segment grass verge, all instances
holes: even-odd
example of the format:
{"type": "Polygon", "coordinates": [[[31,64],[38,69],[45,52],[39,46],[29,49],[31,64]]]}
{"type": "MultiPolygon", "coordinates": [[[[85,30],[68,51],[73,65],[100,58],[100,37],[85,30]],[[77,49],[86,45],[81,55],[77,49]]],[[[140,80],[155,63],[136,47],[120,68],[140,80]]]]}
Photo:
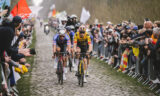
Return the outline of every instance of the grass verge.
{"type": "Polygon", "coordinates": [[[92,61],[96,62],[94,63],[102,66],[98,66],[104,69],[105,71],[104,70],[103,74],[113,78],[113,80],[117,80],[122,82],[118,83],[123,86],[126,86],[132,90],[132,92],[136,92],[140,95],[138,96],[142,96],[143,93],[148,94],[155,93],[147,88],[149,87],[147,86],[142,85],[142,83],[137,82],[137,79],[134,79],[125,74],[124,74],[121,72],[116,72],[118,71],[114,69],[109,65],[107,64],[103,61],[101,61],[95,58],[92,59],[92,61]]]}
{"type": "MultiPolygon", "coordinates": [[[[17,88],[19,92],[19,96],[30,96],[31,92],[30,91],[30,84],[31,74],[34,62],[34,56],[29,57],[25,58],[27,59],[27,63],[31,64],[31,67],[29,68],[29,72],[25,74],[21,75],[21,78],[18,82],[17,88]]],[[[32,34],[33,38],[32,40],[32,44],[28,47],[31,48],[35,48],[36,40],[36,35],[35,28],[32,34]]]]}

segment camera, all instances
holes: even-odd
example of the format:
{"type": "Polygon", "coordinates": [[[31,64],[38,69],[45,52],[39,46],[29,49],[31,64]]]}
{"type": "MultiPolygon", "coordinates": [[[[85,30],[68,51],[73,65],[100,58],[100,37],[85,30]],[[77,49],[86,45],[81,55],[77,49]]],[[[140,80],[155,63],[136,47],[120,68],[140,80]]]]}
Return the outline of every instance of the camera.
{"type": "Polygon", "coordinates": [[[8,10],[4,17],[8,17],[10,13],[10,7],[9,6],[5,6],[4,9],[5,11],[7,9],[8,10]]]}

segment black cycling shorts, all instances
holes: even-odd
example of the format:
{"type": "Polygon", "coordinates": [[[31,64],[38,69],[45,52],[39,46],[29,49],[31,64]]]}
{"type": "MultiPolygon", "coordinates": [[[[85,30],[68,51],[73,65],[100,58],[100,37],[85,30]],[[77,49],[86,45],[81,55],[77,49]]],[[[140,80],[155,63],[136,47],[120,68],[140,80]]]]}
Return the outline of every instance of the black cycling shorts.
{"type": "Polygon", "coordinates": [[[60,52],[66,52],[67,46],[56,46],[59,47],[61,49],[60,52]]]}
{"type": "Polygon", "coordinates": [[[88,50],[88,46],[77,46],[81,49],[81,53],[86,53],[88,50]]]}

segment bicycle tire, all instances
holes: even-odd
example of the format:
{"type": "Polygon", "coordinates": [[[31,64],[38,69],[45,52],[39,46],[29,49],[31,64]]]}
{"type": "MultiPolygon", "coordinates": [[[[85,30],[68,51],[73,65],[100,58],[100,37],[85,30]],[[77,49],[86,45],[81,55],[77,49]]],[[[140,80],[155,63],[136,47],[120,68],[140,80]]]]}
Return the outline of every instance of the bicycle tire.
{"type": "Polygon", "coordinates": [[[81,79],[80,75],[81,77],[80,72],[80,63],[78,66],[78,75],[77,79],[78,77],[78,83],[80,87],[81,79]]]}
{"type": "Polygon", "coordinates": [[[61,61],[59,61],[58,64],[57,71],[58,83],[62,85],[63,83],[63,66],[61,61]]]}
{"type": "Polygon", "coordinates": [[[83,87],[84,83],[84,72],[83,61],[81,64],[81,74],[80,78],[81,76],[80,81],[81,81],[80,86],[83,87]]]}
{"type": "Polygon", "coordinates": [[[60,76],[60,84],[63,85],[63,72],[60,76]]]}
{"type": "Polygon", "coordinates": [[[60,84],[63,85],[63,65],[61,61],[60,66],[61,73],[60,76],[60,84]]]}
{"type": "Polygon", "coordinates": [[[71,73],[72,71],[72,61],[70,57],[69,59],[69,69],[71,73]]]}

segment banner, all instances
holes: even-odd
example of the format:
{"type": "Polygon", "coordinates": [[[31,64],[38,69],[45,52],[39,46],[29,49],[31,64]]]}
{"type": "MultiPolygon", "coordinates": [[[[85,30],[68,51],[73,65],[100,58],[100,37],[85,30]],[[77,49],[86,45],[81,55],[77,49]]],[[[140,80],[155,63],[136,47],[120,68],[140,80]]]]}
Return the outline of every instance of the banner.
{"type": "Polygon", "coordinates": [[[56,9],[54,9],[52,13],[52,16],[55,17],[56,15],[56,9]]]}

